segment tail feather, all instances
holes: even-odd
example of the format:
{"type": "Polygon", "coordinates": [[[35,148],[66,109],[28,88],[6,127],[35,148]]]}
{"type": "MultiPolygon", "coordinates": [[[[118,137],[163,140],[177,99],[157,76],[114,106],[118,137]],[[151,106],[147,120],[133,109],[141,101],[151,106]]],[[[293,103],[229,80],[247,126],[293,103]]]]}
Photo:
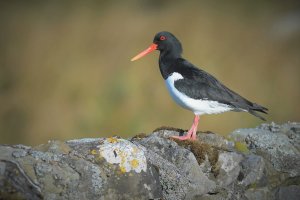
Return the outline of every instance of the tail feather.
{"type": "MultiPolygon", "coordinates": [[[[261,120],[265,121],[267,120],[258,114],[253,110],[249,110],[248,112],[253,115],[261,119],[261,120]]],[[[263,113],[265,113],[264,111],[263,113]]]]}
{"type": "Polygon", "coordinates": [[[255,103],[254,102],[251,109],[257,111],[267,114],[268,108],[266,108],[262,106],[255,103]]]}
{"type": "Polygon", "coordinates": [[[259,115],[257,112],[259,112],[267,114],[269,113],[267,113],[268,109],[255,103],[253,103],[252,107],[249,108],[248,112],[253,115],[261,119],[262,120],[266,121],[266,119],[259,115]]]}

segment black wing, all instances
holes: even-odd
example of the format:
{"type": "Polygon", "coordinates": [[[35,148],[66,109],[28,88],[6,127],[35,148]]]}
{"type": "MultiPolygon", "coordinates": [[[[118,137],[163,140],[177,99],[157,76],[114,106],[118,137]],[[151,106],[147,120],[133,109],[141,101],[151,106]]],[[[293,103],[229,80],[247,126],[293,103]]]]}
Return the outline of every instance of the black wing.
{"type": "Polygon", "coordinates": [[[202,70],[197,68],[193,65],[184,59],[180,59],[176,61],[176,72],[180,73],[185,78],[175,81],[175,87],[181,92],[192,98],[197,99],[207,99],[220,102],[231,106],[234,110],[239,111],[245,110],[259,118],[264,120],[264,118],[258,115],[255,111],[259,111],[265,114],[268,109],[255,103],[253,103],[246,99],[241,96],[228,88],[220,82],[214,77],[206,72],[202,70]]]}

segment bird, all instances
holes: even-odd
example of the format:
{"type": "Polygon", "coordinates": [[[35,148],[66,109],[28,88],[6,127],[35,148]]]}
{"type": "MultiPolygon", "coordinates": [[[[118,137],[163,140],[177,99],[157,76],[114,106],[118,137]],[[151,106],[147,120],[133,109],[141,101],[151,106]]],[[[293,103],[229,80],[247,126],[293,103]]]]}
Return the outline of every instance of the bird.
{"type": "Polygon", "coordinates": [[[166,84],[166,86],[173,100],[182,107],[193,112],[194,116],[193,124],[186,134],[182,136],[172,136],[172,138],[183,140],[197,140],[197,130],[200,116],[206,114],[216,114],[230,111],[243,112],[247,112],[263,120],[266,120],[256,112],[258,112],[267,114],[268,109],[256,103],[253,103],[227,87],[212,75],[197,67],[182,57],[182,51],[183,51],[181,43],[171,32],[163,31],[156,34],[151,45],[146,49],[131,59],[131,61],[137,60],[155,50],[160,51],[159,60],[159,68],[162,76],[166,84]]]}

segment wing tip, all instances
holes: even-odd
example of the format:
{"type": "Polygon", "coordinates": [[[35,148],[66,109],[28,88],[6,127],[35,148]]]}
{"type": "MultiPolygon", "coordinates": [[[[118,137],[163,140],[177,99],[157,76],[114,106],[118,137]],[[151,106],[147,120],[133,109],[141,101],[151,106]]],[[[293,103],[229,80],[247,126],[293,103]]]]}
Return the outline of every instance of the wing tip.
{"type": "Polygon", "coordinates": [[[262,110],[249,110],[248,112],[253,115],[264,121],[266,121],[266,119],[254,111],[259,111],[263,113],[268,114],[266,111],[262,110]]]}

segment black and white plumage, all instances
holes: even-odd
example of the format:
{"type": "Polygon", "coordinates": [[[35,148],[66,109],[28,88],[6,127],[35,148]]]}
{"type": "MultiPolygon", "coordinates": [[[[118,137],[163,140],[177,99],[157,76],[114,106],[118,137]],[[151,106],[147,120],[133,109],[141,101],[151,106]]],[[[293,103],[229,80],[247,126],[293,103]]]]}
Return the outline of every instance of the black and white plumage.
{"type": "Polygon", "coordinates": [[[168,32],[158,32],[154,38],[153,43],[150,47],[133,58],[132,61],[138,59],[156,49],[160,51],[159,64],[160,70],[162,75],[165,80],[169,93],[176,103],[185,108],[194,112],[195,116],[193,125],[186,136],[174,137],[182,140],[189,139],[196,139],[196,134],[199,116],[205,114],[215,114],[230,111],[242,111],[247,112],[263,120],[265,119],[256,112],[266,113],[268,109],[255,103],[251,102],[228,88],[220,82],[214,77],[208,73],[196,67],[181,56],[182,52],[182,46],[178,39],[172,34],[168,32]]]}

